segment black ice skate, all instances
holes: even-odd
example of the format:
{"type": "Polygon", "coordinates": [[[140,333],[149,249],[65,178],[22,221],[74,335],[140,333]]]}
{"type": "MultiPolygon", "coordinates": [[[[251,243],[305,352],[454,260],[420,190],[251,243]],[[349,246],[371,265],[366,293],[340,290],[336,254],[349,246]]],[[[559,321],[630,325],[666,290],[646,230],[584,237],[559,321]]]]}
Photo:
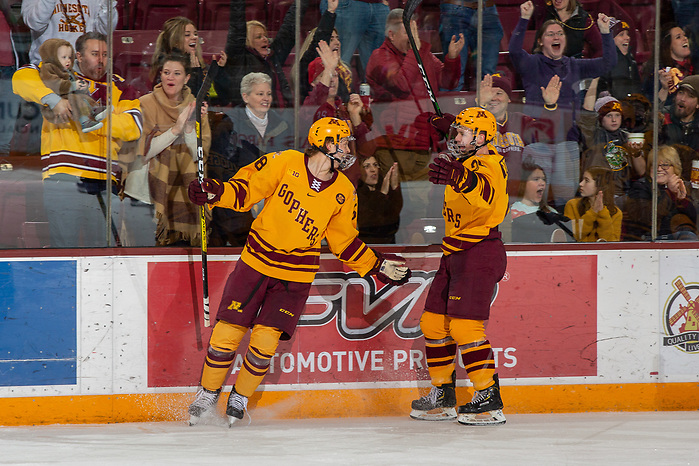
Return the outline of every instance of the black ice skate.
{"type": "Polygon", "coordinates": [[[214,409],[217,403],[221,390],[211,391],[204,389],[202,386],[197,393],[194,401],[189,407],[188,411],[190,416],[189,423],[190,425],[194,425],[198,423],[202,415],[211,411],[214,409]]]}
{"type": "Polygon", "coordinates": [[[452,374],[452,382],[450,383],[441,385],[437,387],[433,386],[429,394],[417,400],[412,401],[412,409],[410,417],[417,420],[438,421],[456,419],[455,374],[452,374]]]}
{"type": "Polygon", "coordinates": [[[497,373],[493,377],[495,384],[482,391],[475,391],[472,401],[458,408],[458,417],[457,419],[460,424],[476,426],[487,425],[498,425],[506,423],[506,418],[502,412],[503,404],[500,393],[499,379],[497,373]]]}
{"type": "Polygon", "coordinates": [[[232,427],[234,423],[243,418],[246,408],[247,408],[248,398],[244,396],[237,393],[234,386],[228,400],[226,412],[229,422],[229,427],[232,427]]]}

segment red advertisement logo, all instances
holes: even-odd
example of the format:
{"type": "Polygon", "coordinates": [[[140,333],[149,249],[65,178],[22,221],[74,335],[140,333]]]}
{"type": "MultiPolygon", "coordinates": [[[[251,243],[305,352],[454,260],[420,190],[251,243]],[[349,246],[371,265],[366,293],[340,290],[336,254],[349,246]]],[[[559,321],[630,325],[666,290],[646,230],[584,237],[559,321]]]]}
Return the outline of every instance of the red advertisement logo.
{"type": "MultiPolygon", "coordinates": [[[[370,277],[361,277],[334,259],[321,261],[321,269],[314,281],[304,314],[293,338],[280,344],[263,384],[398,382],[429,378],[425,365],[424,340],[418,325],[431,280],[438,266],[439,258],[409,259],[413,274],[409,283],[402,287],[386,286],[370,277]]],[[[509,257],[506,277],[494,293],[491,318],[486,330],[494,350],[498,371],[502,378],[529,377],[596,376],[596,256],[553,256],[549,257],[509,257]]],[[[211,329],[204,328],[201,314],[200,267],[194,263],[150,262],[149,267],[148,298],[149,326],[149,387],[197,386],[211,329]]],[[[209,277],[213,318],[227,276],[235,266],[235,262],[209,262],[209,277]]],[[[242,343],[232,371],[235,375],[241,366],[248,339],[242,343]]],[[[457,377],[466,378],[464,368],[457,368],[457,377]]]]}

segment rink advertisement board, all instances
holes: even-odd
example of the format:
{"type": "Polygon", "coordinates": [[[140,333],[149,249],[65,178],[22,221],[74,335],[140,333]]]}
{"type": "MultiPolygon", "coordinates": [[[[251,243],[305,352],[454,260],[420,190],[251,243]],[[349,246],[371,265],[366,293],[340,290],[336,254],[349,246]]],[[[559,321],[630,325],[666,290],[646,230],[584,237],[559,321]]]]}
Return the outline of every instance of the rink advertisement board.
{"type": "MultiPolygon", "coordinates": [[[[201,264],[195,252],[134,253],[115,255],[68,251],[42,258],[12,251],[0,264],[0,426],[76,422],[124,422],[183,419],[198,383],[211,329],[203,326],[201,264]]],[[[634,245],[563,245],[550,251],[535,247],[509,247],[507,274],[493,294],[492,316],[486,331],[493,347],[508,413],[699,409],[699,243],[634,245]]],[[[292,340],[280,344],[259,392],[250,404],[273,418],[298,417],[405,415],[406,406],[429,387],[419,320],[441,254],[407,249],[393,250],[406,256],[414,275],[404,287],[388,287],[352,272],[330,254],[324,254],[302,320],[292,340]],[[317,392],[338,392],[344,403],[331,396],[317,397],[317,392]]],[[[221,248],[208,256],[212,318],[215,314],[223,286],[238,257],[221,248]]],[[[226,385],[234,383],[245,353],[245,339],[226,385]]],[[[468,397],[466,371],[457,366],[459,391],[468,397]]]]}
{"type": "MultiPolygon", "coordinates": [[[[425,364],[424,345],[419,323],[428,289],[439,263],[439,255],[409,258],[414,277],[403,287],[386,286],[370,277],[362,278],[332,257],[323,258],[298,328],[292,340],[280,343],[263,384],[271,385],[388,382],[410,382],[429,379],[425,364]]],[[[502,378],[578,377],[597,376],[597,257],[593,255],[557,256],[509,256],[506,276],[495,291],[487,333],[493,347],[498,371],[502,378]]],[[[200,270],[193,262],[150,262],[148,266],[148,387],[197,386],[211,329],[203,327],[200,270]]],[[[213,321],[226,277],[235,267],[235,262],[209,261],[209,286],[213,321]]],[[[234,364],[233,374],[239,371],[245,351],[241,349],[234,364]]],[[[466,379],[465,371],[460,366],[458,379],[466,379]]],[[[247,345],[247,337],[240,346],[247,345]]]]}
{"type": "Polygon", "coordinates": [[[699,276],[696,272],[699,255],[682,255],[671,252],[662,256],[660,262],[659,311],[661,318],[661,356],[660,360],[661,368],[661,373],[667,376],[696,376],[699,372],[699,276]]]}
{"type": "Polygon", "coordinates": [[[17,386],[72,385],[77,383],[77,269],[75,260],[45,261],[27,261],[0,262],[0,386],[8,387],[17,386]]]}

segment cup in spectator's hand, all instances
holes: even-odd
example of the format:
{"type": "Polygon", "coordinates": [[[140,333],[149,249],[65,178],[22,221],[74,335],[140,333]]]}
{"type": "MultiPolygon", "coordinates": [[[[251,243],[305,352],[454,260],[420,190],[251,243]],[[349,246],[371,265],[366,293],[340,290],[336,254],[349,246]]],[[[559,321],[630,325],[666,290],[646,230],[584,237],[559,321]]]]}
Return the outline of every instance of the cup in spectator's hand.
{"type": "Polygon", "coordinates": [[[644,133],[629,133],[628,136],[628,143],[632,145],[632,147],[636,147],[641,148],[645,141],[645,137],[644,133]]]}

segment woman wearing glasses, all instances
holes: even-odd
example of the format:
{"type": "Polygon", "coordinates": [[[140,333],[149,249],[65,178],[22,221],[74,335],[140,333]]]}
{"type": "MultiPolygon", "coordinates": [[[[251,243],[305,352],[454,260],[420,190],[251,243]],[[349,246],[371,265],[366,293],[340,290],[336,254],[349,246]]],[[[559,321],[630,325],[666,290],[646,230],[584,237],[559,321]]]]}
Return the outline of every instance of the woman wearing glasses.
{"type": "Polygon", "coordinates": [[[625,241],[651,240],[652,220],[652,191],[654,182],[658,184],[657,211],[658,235],[656,239],[697,241],[697,217],[695,208],[688,196],[688,189],[681,177],[682,169],[679,155],[674,147],[665,145],[658,148],[657,155],[657,171],[653,171],[653,157],[649,155],[646,176],[635,181],[631,185],[625,207],[624,219],[622,225],[622,236],[625,241]]]}
{"type": "MultiPolygon", "coordinates": [[[[561,89],[558,104],[568,107],[579,107],[577,93],[582,90],[579,83],[586,78],[593,78],[603,75],[613,68],[617,60],[614,43],[610,33],[610,18],[602,13],[598,15],[597,25],[602,34],[603,54],[601,58],[582,59],[565,56],[567,41],[565,31],[559,21],[553,20],[546,21],[536,34],[534,54],[530,54],[523,49],[524,36],[528,23],[534,12],[534,4],[530,0],[520,5],[521,18],[512,35],[509,46],[509,54],[516,70],[520,74],[528,103],[542,105],[546,104],[542,96],[542,91],[554,75],[560,76],[561,89]]],[[[545,105],[548,110],[554,110],[555,106],[545,105]]]]}

